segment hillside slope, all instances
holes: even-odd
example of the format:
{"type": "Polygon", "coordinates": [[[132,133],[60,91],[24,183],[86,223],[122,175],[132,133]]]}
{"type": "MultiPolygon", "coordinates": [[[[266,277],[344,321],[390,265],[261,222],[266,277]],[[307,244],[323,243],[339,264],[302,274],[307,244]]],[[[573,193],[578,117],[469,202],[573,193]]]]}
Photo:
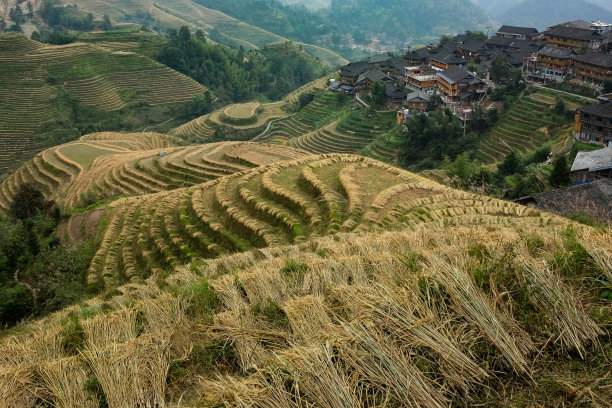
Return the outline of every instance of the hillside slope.
{"type": "Polygon", "coordinates": [[[124,281],[138,281],[159,270],[170,270],[178,265],[203,257],[214,257],[222,254],[280,245],[289,242],[297,243],[314,237],[343,231],[408,228],[422,225],[513,224],[525,217],[543,225],[555,220],[529,208],[445,188],[426,179],[361,156],[343,155],[305,156],[294,161],[267,165],[230,175],[185,189],[166,191],[153,195],[136,197],[113,202],[106,210],[106,229],[97,232],[104,237],[90,267],[88,283],[97,287],[111,288],[124,281]]]}
{"type": "MultiPolygon", "coordinates": [[[[109,7],[108,3],[94,0],[84,0],[79,3],[79,7],[100,17],[106,14],[113,20],[125,20],[129,21],[138,14],[148,15],[163,29],[172,28],[177,30],[182,26],[187,26],[193,29],[202,29],[214,41],[237,47],[241,45],[246,49],[262,48],[269,44],[289,41],[284,37],[270,32],[256,26],[236,19],[216,10],[205,7],[191,0],[162,0],[154,2],[150,0],[123,0],[113,3],[113,7],[109,7]]],[[[348,62],[332,51],[322,48],[304,44],[306,50],[331,66],[337,67],[348,62]]]]}
{"type": "Polygon", "coordinates": [[[609,400],[610,304],[598,297],[601,285],[612,280],[611,236],[526,207],[446,188],[409,173],[358,156],[338,155],[313,157],[257,168],[186,189],[117,201],[108,207],[99,227],[104,236],[92,266],[90,279],[114,286],[123,282],[131,283],[27,326],[0,341],[0,406],[34,407],[38,399],[62,406],[95,407],[104,402],[113,407],[155,406],[298,407],[325,406],[387,406],[440,407],[460,405],[514,406],[526,401],[543,405],[558,401],[604,407],[609,400]],[[586,383],[589,392],[577,393],[586,383]]]}
{"type": "Polygon", "coordinates": [[[144,56],[130,52],[109,50],[91,44],[77,43],[61,46],[44,45],[17,35],[2,35],[0,39],[0,121],[0,173],[21,159],[30,157],[44,147],[57,143],[53,135],[48,135],[45,125],[65,121],[67,116],[74,115],[78,108],[74,106],[63,106],[65,93],[79,101],[83,106],[105,111],[116,111],[131,103],[149,106],[167,106],[191,101],[193,96],[204,92],[205,88],[193,80],[144,56]]]}

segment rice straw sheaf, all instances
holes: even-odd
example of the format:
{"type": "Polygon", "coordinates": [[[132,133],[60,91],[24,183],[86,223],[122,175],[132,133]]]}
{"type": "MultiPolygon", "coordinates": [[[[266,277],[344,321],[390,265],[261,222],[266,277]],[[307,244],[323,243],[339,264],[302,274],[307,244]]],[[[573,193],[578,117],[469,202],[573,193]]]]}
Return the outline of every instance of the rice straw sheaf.
{"type": "MultiPolygon", "coordinates": [[[[360,321],[371,321],[375,326],[388,332],[402,348],[415,348],[427,349],[432,353],[445,377],[452,383],[464,390],[470,389],[470,385],[478,384],[488,375],[478,364],[458,347],[460,343],[432,311],[415,293],[404,287],[395,288],[381,283],[373,283],[367,288],[355,286],[339,289],[343,300],[352,313],[351,318],[360,321]]],[[[451,319],[450,315],[444,318],[451,319]]]]}
{"type": "Polygon", "coordinates": [[[165,394],[167,374],[170,364],[170,344],[169,339],[155,335],[145,334],[136,339],[120,344],[115,343],[105,348],[92,348],[82,353],[101,385],[106,396],[109,407],[128,408],[156,408],[165,406],[165,394]]]}
{"type": "Polygon", "coordinates": [[[142,301],[137,307],[145,313],[144,326],[148,333],[163,333],[167,335],[171,334],[178,328],[187,324],[187,317],[185,313],[187,306],[186,301],[168,294],[165,294],[156,299],[150,299],[142,301]]]}
{"type": "Polygon", "coordinates": [[[415,366],[410,357],[397,347],[390,338],[372,324],[367,325],[361,322],[342,323],[337,342],[339,348],[338,357],[352,367],[363,381],[371,384],[383,393],[387,393],[399,402],[400,406],[413,407],[440,408],[449,406],[449,402],[440,386],[429,379],[415,366]]]}
{"type": "Polygon", "coordinates": [[[296,346],[279,353],[279,357],[286,362],[295,382],[299,387],[318,407],[329,408],[341,408],[362,406],[361,402],[351,378],[345,372],[345,368],[338,365],[333,353],[332,346],[328,343],[323,345],[316,345],[304,347],[296,346]]]}
{"type": "Polygon", "coordinates": [[[241,273],[238,277],[244,288],[251,303],[253,304],[262,303],[271,300],[279,304],[283,302],[287,292],[287,284],[281,277],[279,272],[280,264],[275,268],[271,267],[270,263],[266,263],[263,267],[259,266],[252,269],[246,273],[241,273]]]}
{"type": "Polygon", "coordinates": [[[332,321],[326,310],[323,297],[309,295],[307,296],[299,297],[286,302],[283,306],[283,308],[289,320],[295,341],[307,344],[325,338],[327,332],[332,325],[332,321]]]}
{"type": "Polygon", "coordinates": [[[85,363],[78,357],[74,356],[58,360],[42,363],[38,368],[37,372],[41,382],[45,389],[45,394],[49,395],[55,407],[60,408],[71,408],[75,407],[84,408],[95,408],[99,406],[99,402],[93,400],[91,395],[86,394],[84,390],[85,383],[88,379],[88,370],[85,363]]]}
{"type": "Polygon", "coordinates": [[[443,287],[456,307],[457,311],[471,322],[477,325],[480,329],[501,352],[512,368],[518,373],[529,374],[530,370],[526,355],[535,349],[535,347],[526,333],[520,331],[516,322],[506,322],[512,317],[503,315],[494,305],[492,300],[488,299],[484,292],[476,286],[467,272],[454,266],[435,256],[429,256],[428,260],[429,266],[426,270],[433,280],[443,287]],[[522,338],[521,342],[517,342],[517,338],[522,338]]]}
{"type": "Polygon", "coordinates": [[[211,329],[211,334],[218,339],[222,341],[228,342],[234,346],[239,358],[241,367],[245,372],[250,369],[262,367],[272,358],[268,348],[287,343],[287,333],[281,331],[268,328],[263,322],[256,320],[250,308],[246,307],[241,310],[235,310],[223,312],[216,314],[214,318],[214,323],[211,329]]]}
{"type": "Polygon", "coordinates": [[[24,367],[14,366],[0,369],[0,407],[13,408],[13,407],[26,408],[35,407],[37,396],[40,392],[39,388],[34,381],[34,370],[30,367],[24,367]]]}
{"type": "Polygon", "coordinates": [[[219,375],[215,380],[203,380],[203,392],[207,403],[211,406],[239,407],[284,408],[302,408],[311,407],[296,392],[292,392],[294,387],[288,390],[286,388],[287,379],[288,375],[275,367],[264,371],[258,371],[246,378],[240,379],[227,375],[223,376],[219,375]]]}
{"type": "Polygon", "coordinates": [[[107,315],[99,315],[82,322],[83,329],[86,335],[86,341],[89,348],[94,349],[99,349],[110,345],[124,342],[136,338],[138,334],[138,330],[136,322],[137,316],[137,312],[133,309],[129,308],[125,308],[107,315]]]}
{"type": "Polygon", "coordinates": [[[544,263],[540,263],[534,260],[524,258],[522,272],[523,276],[529,287],[529,297],[532,304],[540,312],[546,314],[556,333],[560,342],[564,348],[576,350],[582,358],[585,354],[587,345],[596,340],[598,336],[604,333],[583,309],[581,300],[568,285],[564,284],[561,278],[550,270],[544,263]]]}

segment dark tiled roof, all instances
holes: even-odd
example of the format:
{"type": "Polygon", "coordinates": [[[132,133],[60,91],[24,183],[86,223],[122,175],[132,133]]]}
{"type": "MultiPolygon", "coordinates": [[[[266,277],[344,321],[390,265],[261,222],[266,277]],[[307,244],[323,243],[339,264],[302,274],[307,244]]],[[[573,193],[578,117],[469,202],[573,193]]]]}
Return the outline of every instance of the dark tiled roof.
{"type": "Polygon", "coordinates": [[[578,28],[561,26],[556,26],[545,32],[546,35],[571,39],[585,41],[597,40],[597,39],[601,40],[603,37],[593,30],[587,29],[578,28]]]}
{"type": "Polygon", "coordinates": [[[426,49],[428,48],[421,48],[419,49],[406,52],[405,57],[405,58],[410,59],[425,59],[427,58],[429,54],[429,50],[426,49]]]}
{"type": "Polygon", "coordinates": [[[590,52],[581,55],[577,55],[573,57],[575,61],[577,61],[593,65],[600,67],[608,68],[612,68],[612,54],[607,54],[595,52],[590,52]]]}
{"type": "Polygon", "coordinates": [[[368,57],[365,61],[366,61],[373,64],[375,63],[379,63],[387,61],[391,59],[392,58],[390,55],[386,54],[378,54],[380,55],[376,55],[368,57]]]}
{"type": "Polygon", "coordinates": [[[387,97],[394,98],[405,98],[407,94],[407,93],[393,84],[391,83],[387,83],[385,92],[387,97]]]}
{"type": "Polygon", "coordinates": [[[481,50],[485,45],[484,41],[469,40],[467,41],[458,47],[462,49],[471,52],[477,52],[481,50]]]}
{"type": "Polygon", "coordinates": [[[591,23],[588,22],[583,20],[573,20],[566,22],[562,23],[549,27],[549,29],[555,28],[558,27],[567,27],[576,28],[587,29],[591,29],[591,23]]]}
{"type": "Polygon", "coordinates": [[[535,28],[520,27],[504,25],[498,30],[498,33],[511,34],[525,35],[526,36],[535,35],[539,34],[538,30],[535,28]]]}
{"type": "Polygon", "coordinates": [[[578,110],[582,112],[590,115],[594,115],[598,116],[612,119],[612,102],[601,102],[603,103],[588,105],[583,107],[578,110]]]}
{"type": "Polygon", "coordinates": [[[557,58],[569,58],[576,54],[570,49],[565,49],[556,47],[546,46],[537,53],[540,55],[557,58]]]}
{"type": "Polygon", "coordinates": [[[470,73],[456,67],[452,67],[440,73],[436,74],[450,84],[461,83],[474,84],[482,81],[470,73]]]}
{"type": "Polygon", "coordinates": [[[412,93],[407,96],[407,101],[412,102],[430,102],[431,98],[430,94],[424,91],[417,91],[412,93]]]}
{"type": "Polygon", "coordinates": [[[358,76],[366,71],[371,68],[373,68],[371,64],[365,61],[359,61],[357,62],[353,62],[341,67],[341,75],[346,76],[358,76]]]}
{"type": "Polygon", "coordinates": [[[367,71],[359,76],[357,82],[360,82],[364,80],[368,79],[373,82],[386,80],[392,80],[388,76],[379,70],[377,69],[372,69],[367,71]]]}
{"type": "Polygon", "coordinates": [[[386,61],[383,62],[379,65],[382,67],[387,67],[397,69],[401,69],[405,66],[407,65],[403,56],[395,56],[386,61]]]}
{"type": "Polygon", "coordinates": [[[602,180],[575,185],[567,188],[540,194],[530,197],[536,208],[558,214],[567,216],[578,213],[585,214],[605,222],[609,222],[612,217],[612,179],[602,179],[602,180]]]}
{"type": "Polygon", "coordinates": [[[452,52],[442,49],[436,53],[431,55],[431,60],[432,60],[447,64],[464,64],[468,62],[466,59],[452,52]]]}

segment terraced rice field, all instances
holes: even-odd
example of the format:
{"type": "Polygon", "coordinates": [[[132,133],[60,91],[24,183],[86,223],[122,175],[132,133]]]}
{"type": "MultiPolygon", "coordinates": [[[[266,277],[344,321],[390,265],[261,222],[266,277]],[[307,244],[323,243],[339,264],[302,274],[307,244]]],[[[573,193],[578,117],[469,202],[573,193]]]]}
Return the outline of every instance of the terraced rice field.
{"type": "Polygon", "coordinates": [[[552,113],[551,111],[555,101],[540,98],[536,99],[528,96],[522,98],[504,114],[491,131],[484,135],[478,146],[476,158],[485,164],[491,164],[503,161],[504,157],[513,150],[523,155],[551,141],[548,132],[552,113]]]}
{"type": "Polygon", "coordinates": [[[109,132],[84,136],[77,141],[43,151],[3,181],[0,187],[0,209],[7,210],[20,184],[30,182],[36,185],[49,200],[53,200],[66,209],[87,205],[91,199],[107,199],[119,196],[134,196],[165,191],[201,183],[263,164],[306,156],[307,153],[281,146],[249,143],[217,143],[200,146],[182,146],[180,139],[155,133],[123,134],[109,132]]]}
{"type": "Polygon", "coordinates": [[[189,137],[196,140],[205,141],[213,137],[216,131],[220,127],[228,127],[240,130],[247,130],[260,128],[264,126],[271,120],[281,118],[288,115],[282,108],[285,103],[281,102],[262,104],[255,102],[243,104],[235,104],[218,110],[210,114],[202,116],[180,126],[171,133],[178,136],[189,137]]]}
{"type": "Polygon", "coordinates": [[[302,109],[296,114],[284,120],[274,123],[267,133],[257,140],[259,141],[282,144],[286,144],[292,139],[314,131],[319,128],[333,121],[342,107],[347,103],[347,100],[339,98],[344,96],[331,92],[324,92],[317,95],[314,100],[302,109]]]}
{"type": "Polygon", "coordinates": [[[115,201],[108,207],[106,217],[109,226],[104,233],[104,239],[89,271],[89,284],[112,287],[127,280],[138,281],[159,270],[171,269],[201,257],[207,258],[249,249],[276,246],[287,242],[298,243],[316,236],[352,231],[364,232],[374,229],[415,228],[422,225],[512,224],[525,217],[530,217],[534,223],[547,224],[552,218],[529,208],[502,201],[453,190],[431,182],[421,177],[361,156],[345,155],[306,156],[298,160],[273,164],[239,172],[188,188],[115,201]]]}
{"type": "Polygon", "coordinates": [[[109,51],[95,45],[78,43],[61,46],[44,45],[17,35],[2,35],[0,39],[0,134],[0,173],[42,150],[41,127],[56,117],[53,99],[58,90],[54,84],[60,84],[84,105],[108,111],[120,109],[128,102],[145,102],[153,105],[189,102],[193,95],[206,91],[203,86],[181,74],[157,63],[149,58],[131,53],[109,51]]]}
{"type": "Polygon", "coordinates": [[[377,114],[373,117],[369,117],[359,112],[351,112],[344,118],[324,127],[291,140],[290,144],[295,147],[317,154],[332,153],[359,153],[368,145],[373,142],[374,138],[379,135],[388,131],[393,125],[394,115],[390,114],[377,114]]]}

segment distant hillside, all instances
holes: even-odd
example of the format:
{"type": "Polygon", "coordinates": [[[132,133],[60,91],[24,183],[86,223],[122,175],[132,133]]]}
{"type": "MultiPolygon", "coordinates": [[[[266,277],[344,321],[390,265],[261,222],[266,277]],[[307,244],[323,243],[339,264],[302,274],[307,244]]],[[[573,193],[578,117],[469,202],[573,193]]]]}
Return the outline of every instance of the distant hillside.
{"type": "MultiPolygon", "coordinates": [[[[256,24],[249,24],[214,9],[205,7],[191,0],[124,0],[113,2],[113,6],[109,8],[109,3],[95,0],[81,0],[78,7],[100,17],[106,13],[114,21],[128,22],[133,21],[142,23],[143,19],[148,22],[151,27],[163,30],[169,28],[177,29],[185,25],[193,29],[202,29],[212,39],[217,42],[237,47],[242,46],[246,49],[262,48],[269,44],[287,41],[285,37],[272,33],[261,28],[256,24]]],[[[323,61],[334,67],[347,63],[335,53],[325,49],[313,49],[306,47],[307,51],[311,52],[323,61]]]]}
{"type": "Polygon", "coordinates": [[[328,8],[332,5],[332,0],[281,0],[284,4],[293,5],[299,4],[311,9],[315,10],[324,8],[328,8]]]}
{"type": "Polygon", "coordinates": [[[129,51],[115,50],[91,44],[77,43],[59,46],[45,45],[25,38],[19,35],[5,35],[0,37],[0,170],[4,171],[18,161],[31,156],[44,148],[71,140],[77,137],[89,127],[136,129],[141,130],[148,125],[162,122],[177,114],[168,107],[192,101],[193,96],[204,93],[206,88],[197,82],[147,57],[129,51]],[[120,115],[126,110],[130,110],[129,120],[120,115]]]}
{"type": "Polygon", "coordinates": [[[425,2],[414,0],[389,0],[382,3],[374,0],[335,0],[331,2],[331,8],[314,11],[308,11],[300,6],[288,6],[277,0],[194,0],[205,6],[220,10],[234,17],[288,38],[312,43],[318,41],[327,46],[336,47],[347,43],[349,37],[358,44],[367,45],[375,40],[398,49],[403,48],[406,42],[418,42],[429,41],[444,34],[457,33],[469,30],[486,30],[485,27],[494,23],[482,11],[468,0],[442,0],[434,2],[425,2]]]}
{"type": "Polygon", "coordinates": [[[472,2],[482,9],[486,14],[494,18],[497,18],[508,10],[508,9],[521,2],[521,0],[472,0],[472,2]]]}
{"type": "Polygon", "coordinates": [[[523,2],[512,7],[497,18],[505,24],[522,26],[535,27],[542,30],[551,25],[566,21],[580,19],[588,21],[597,20],[612,22],[612,11],[607,10],[592,3],[582,0],[524,0],[523,2]]]}

